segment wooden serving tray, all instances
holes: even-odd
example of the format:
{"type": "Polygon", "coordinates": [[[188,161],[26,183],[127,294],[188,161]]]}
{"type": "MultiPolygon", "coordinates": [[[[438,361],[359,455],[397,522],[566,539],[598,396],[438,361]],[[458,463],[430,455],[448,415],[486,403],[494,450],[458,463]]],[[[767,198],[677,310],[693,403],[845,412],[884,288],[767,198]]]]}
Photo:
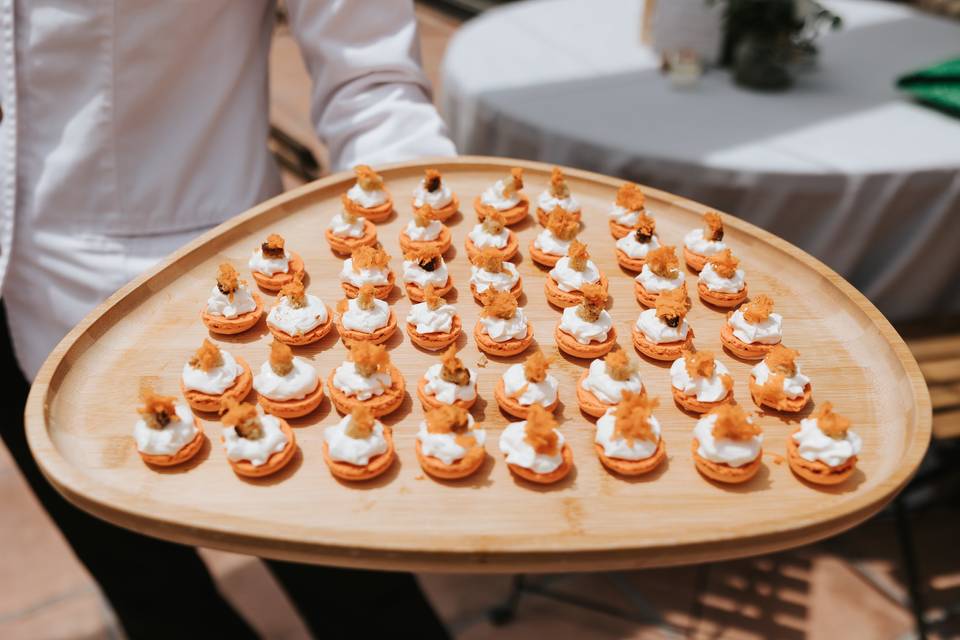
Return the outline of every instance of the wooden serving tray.
{"type": "MultiPolygon", "coordinates": [[[[882,508],[914,473],[927,447],[932,423],[929,396],[915,360],[887,321],[861,294],[828,268],[790,244],[738,219],[727,217],[727,241],[743,262],[751,294],[772,294],[785,320],[785,344],[799,350],[817,402],[831,400],[865,441],[856,475],[839,488],[816,488],[797,479],[779,457],[795,424],[774,416],[763,416],[765,462],[759,476],[744,486],[721,486],[701,478],[691,461],[690,440],[695,420],[673,405],[667,366],[639,359],[646,387],[662,401],[657,413],[670,460],[643,480],[622,479],[605,471],[593,451],[593,424],[576,408],[575,381],[590,362],[559,356],[553,370],[561,385],[560,427],[573,448],[576,471],[558,486],[543,489],[512,478],[496,444],[507,421],[491,397],[496,379],[516,358],[493,360],[478,370],[481,399],[472,412],[487,427],[489,460],[477,476],[461,482],[438,482],[424,475],[414,455],[415,433],[424,413],[414,395],[417,379],[440,356],[416,349],[401,331],[388,343],[392,359],[406,375],[408,397],[401,409],[384,420],[393,426],[400,460],[382,479],[350,486],[332,478],[321,456],[323,429],[339,418],[328,400],[312,415],[293,422],[301,453],[286,472],[260,481],[240,480],[229,467],[219,443],[220,424],[204,417],[211,445],[187,468],[158,472],[141,463],[132,436],[139,383],[146,377],[162,392],[176,394],[182,364],[208,334],[199,317],[220,262],[229,258],[249,280],[248,254],[271,231],[281,232],[306,261],[310,290],[332,306],[343,296],[336,277],[342,265],[324,240],[324,229],[353,177],[343,172],[279,196],[210,231],[107,300],[69,334],[46,361],[32,388],[26,418],[30,446],[49,480],[74,504],[117,525],[169,540],[282,559],[347,566],[409,570],[503,572],[643,567],[715,560],[761,553],[811,542],[854,526],[882,508]]],[[[513,165],[526,168],[526,192],[533,202],[548,182],[550,166],[526,161],[468,157],[394,165],[381,170],[395,198],[398,215],[377,229],[398,274],[402,263],[397,234],[410,217],[410,195],[427,167],[436,166],[461,199],[462,214],[450,220],[455,246],[446,256],[458,292],[449,296],[463,318],[462,359],[474,368],[479,356],[471,334],[480,309],[470,296],[464,239],[475,221],[472,199],[513,165]]],[[[622,345],[632,352],[629,329],[641,310],[634,297],[632,277],[617,266],[606,215],[620,180],[573,169],[567,171],[572,191],[582,202],[586,227],[581,236],[610,280],[611,309],[622,345]]],[[[560,313],[545,302],[543,288],[546,273],[529,259],[527,246],[539,229],[532,217],[518,228],[526,308],[541,348],[556,355],[552,334],[560,313]]],[[[695,297],[689,318],[700,348],[713,350],[734,374],[737,400],[753,410],[747,387],[750,366],[722,351],[718,334],[725,315],[706,307],[695,297]]],[[[656,218],[661,242],[682,247],[682,234],[701,223],[702,205],[648,187],[648,208],[656,218]]],[[[270,336],[262,323],[248,334],[216,340],[257,368],[267,358],[270,336]]],[[[346,357],[334,333],[317,344],[295,350],[313,361],[323,378],[346,357]]],[[[410,304],[397,294],[391,299],[402,321],[410,304]]]]}

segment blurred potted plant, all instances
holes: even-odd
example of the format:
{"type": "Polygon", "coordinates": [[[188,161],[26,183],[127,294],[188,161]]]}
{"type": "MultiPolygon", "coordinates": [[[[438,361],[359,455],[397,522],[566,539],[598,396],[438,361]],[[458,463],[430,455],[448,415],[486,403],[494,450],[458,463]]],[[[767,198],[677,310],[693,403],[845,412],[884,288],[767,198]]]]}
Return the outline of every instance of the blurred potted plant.
{"type": "Polygon", "coordinates": [[[816,56],[817,50],[814,41],[824,26],[839,28],[843,22],[838,16],[814,0],[707,0],[709,4],[722,4],[724,34],[721,55],[721,64],[733,68],[735,81],[742,86],[766,90],[783,90],[792,84],[791,68],[800,64],[809,65],[816,56]]]}

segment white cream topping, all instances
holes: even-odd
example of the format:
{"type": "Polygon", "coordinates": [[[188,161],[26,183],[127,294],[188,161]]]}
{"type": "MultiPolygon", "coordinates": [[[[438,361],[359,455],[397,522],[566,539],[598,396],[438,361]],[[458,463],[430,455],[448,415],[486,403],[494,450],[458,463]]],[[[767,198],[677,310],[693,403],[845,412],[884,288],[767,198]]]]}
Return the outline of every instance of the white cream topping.
{"type": "Polygon", "coordinates": [[[293,357],[293,368],[286,374],[281,376],[273,369],[269,362],[264,362],[261,366],[258,374],[254,376],[253,383],[254,389],[260,394],[272,400],[283,401],[303,398],[316,389],[319,382],[319,378],[315,368],[306,360],[300,357],[293,357]]]}
{"type": "Polygon", "coordinates": [[[344,362],[334,371],[333,386],[349,396],[355,396],[357,400],[364,401],[383,394],[393,386],[390,374],[386,372],[376,372],[370,377],[362,376],[353,362],[344,362]]]}
{"type": "Polygon", "coordinates": [[[572,240],[564,240],[558,237],[549,229],[545,229],[538,234],[534,240],[534,247],[547,254],[551,255],[566,256],[572,240]]]}
{"type": "Polygon", "coordinates": [[[343,213],[339,212],[332,217],[328,227],[333,235],[342,238],[359,238],[363,237],[365,230],[365,218],[361,216],[355,217],[354,221],[350,222],[346,220],[343,213]]]}
{"type": "Polygon", "coordinates": [[[436,400],[443,404],[451,405],[458,401],[470,401],[477,397],[477,371],[468,368],[469,376],[469,382],[465,385],[457,385],[443,380],[441,376],[443,367],[441,363],[437,363],[430,366],[425,372],[424,377],[425,382],[424,389],[427,394],[433,394],[436,400]]]}
{"type": "Polygon", "coordinates": [[[704,283],[708,290],[716,292],[731,293],[737,293],[743,290],[745,283],[745,273],[743,269],[737,268],[731,278],[725,278],[720,276],[714,269],[713,265],[708,262],[701,271],[699,277],[700,282],[704,283]]]}
{"type": "Polygon", "coordinates": [[[497,234],[490,234],[484,229],[484,225],[481,223],[474,226],[468,235],[471,240],[478,249],[492,248],[501,249],[507,246],[509,239],[509,235],[510,231],[505,227],[497,234]]]}
{"type": "Polygon", "coordinates": [[[306,293],[307,304],[300,308],[293,306],[287,295],[279,298],[277,304],[272,307],[267,317],[268,324],[292,336],[303,334],[327,322],[329,316],[325,304],[317,297],[306,293]]]}
{"type": "Polygon", "coordinates": [[[661,432],[661,426],[656,417],[650,416],[648,421],[655,440],[634,438],[632,445],[628,443],[626,439],[616,434],[615,428],[616,422],[615,414],[616,408],[612,407],[596,422],[595,442],[603,447],[604,453],[607,457],[632,461],[644,460],[652,456],[657,449],[661,432]]]}
{"type": "Polygon", "coordinates": [[[487,334],[494,342],[505,342],[512,339],[522,339],[527,335],[528,329],[528,323],[524,313],[523,309],[518,307],[513,317],[509,319],[504,319],[496,317],[481,317],[479,320],[483,332],[487,334]]]}
{"type": "Polygon", "coordinates": [[[430,309],[425,301],[411,306],[406,319],[407,323],[414,324],[417,332],[421,334],[440,333],[447,333],[451,331],[453,324],[453,320],[457,312],[455,305],[443,304],[436,309],[430,309]]]}
{"type": "Polygon", "coordinates": [[[578,343],[586,345],[592,342],[602,342],[606,340],[609,332],[613,325],[612,317],[606,310],[602,310],[596,321],[588,322],[580,317],[578,313],[579,306],[564,308],[559,327],[575,338],[578,343]]]}
{"type": "Polygon", "coordinates": [[[647,309],[640,313],[635,325],[638,330],[641,331],[648,340],[656,344],[661,344],[685,340],[689,331],[689,325],[685,317],[677,327],[671,327],[658,318],[656,314],[656,309],[647,309]]]}
{"type": "Polygon", "coordinates": [[[363,268],[356,272],[353,268],[352,258],[349,258],[344,261],[340,274],[340,281],[347,282],[357,287],[367,284],[371,284],[376,286],[388,284],[389,269],[385,268],[381,269],[377,268],[363,268]]]}
{"type": "Polygon", "coordinates": [[[831,467],[836,467],[845,463],[852,457],[860,453],[862,446],[862,438],[853,431],[848,429],[845,437],[841,439],[832,438],[821,431],[817,418],[809,418],[801,420],[800,430],[791,436],[797,444],[799,456],[810,462],[819,461],[831,467]]]}
{"type": "Polygon", "coordinates": [[[502,263],[502,271],[497,273],[487,271],[475,265],[471,266],[471,276],[470,281],[474,286],[477,292],[481,293],[492,287],[495,291],[510,291],[516,285],[520,278],[519,272],[514,264],[506,261],[502,263]]]}
{"type": "MultiPolygon", "coordinates": [[[[803,374],[797,361],[794,375],[790,377],[784,377],[782,388],[787,398],[797,398],[803,396],[806,385],[810,383],[810,378],[803,374]]],[[[754,366],[751,372],[756,383],[761,386],[766,383],[771,374],[771,372],[765,361],[762,361],[754,366]]]]}
{"type": "Polygon", "coordinates": [[[721,361],[715,361],[714,374],[708,378],[698,376],[694,378],[690,376],[686,369],[685,357],[681,357],[674,361],[670,368],[671,385],[682,392],[687,396],[695,396],[697,401],[706,402],[716,402],[723,399],[728,393],[721,376],[730,374],[727,368],[721,361]]]}
{"type": "Polygon", "coordinates": [[[454,197],[452,191],[442,179],[439,188],[432,192],[427,190],[425,184],[425,179],[421,179],[421,181],[413,193],[414,201],[414,206],[419,207],[429,204],[432,208],[437,209],[442,208],[450,203],[454,197]]]}
{"type": "Polygon", "coordinates": [[[240,284],[237,289],[232,295],[232,301],[230,295],[222,293],[215,283],[207,302],[206,310],[210,315],[221,316],[227,318],[234,318],[242,314],[255,310],[257,305],[248,287],[244,284],[240,284]]]}
{"type": "Polygon", "coordinates": [[[438,267],[432,271],[428,271],[422,268],[417,261],[405,260],[403,263],[403,282],[415,284],[421,288],[425,288],[427,284],[431,283],[437,288],[444,286],[447,282],[449,275],[446,263],[440,257],[440,263],[438,267]]]}
{"type": "Polygon", "coordinates": [[[678,268],[676,277],[668,278],[653,273],[648,264],[644,264],[641,271],[634,279],[641,284],[648,293],[659,293],[672,290],[678,288],[684,283],[685,275],[683,271],[678,268]]]}
{"type": "Polygon", "coordinates": [[[405,235],[412,241],[435,241],[440,235],[444,225],[438,220],[430,220],[428,224],[422,227],[417,224],[414,220],[410,220],[407,224],[404,230],[405,235]]]}
{"type": "Polygon", "coordinates": [[[503,179],[497,181],[485,190],[481,195],[481,202],[486,205],[501,211],[515,207],[521,200],[519,192],[515,190],[512,195],[508,196],[504,194],[505,185],[503,179]]]}
{"type": "Polygon", "coordinates": [[[234,461],[246,461],[256,467],[261,466],[266,463],[270,456],[281,451],[287,446],[288,440],[287,436],[281,429],[279,419],[271,415],[261,414],[260,419],[262,434],[261,438],[253,440],[242,437],[237,433],[235,427],[224,427],[223,432],[224,446],[228,459],[234,461]]]}
{"type": "Polygon", "coordinates": [[[344,328],[363,332],[369,334],[388,325],[390,310],[388,303],[375,297],[372,301],[374,307],[366,311],[359,306],[359,300],[355,298],[347,300],[347,309],[342,313],[340,321],[344,328]]]}
{"type": "Polygon", "coordinates": [[[328,446],[329,457],[333,460],[361,466],[367,465],[373,457],[384,453],[389,449],[384,434],[384,426],[379,420],[375,420],[370,435],[366,438],[354,438],[347,434],[352,419],[351,415],[346,415],[337,424],[324,428],[324,439],[328,446]]]}
{"type": "Polygon", "coordinates": [[[705,236],[705,232],[704,228],[700,227],[692,230],[685,234],[684,239],[685,247],[693,253],[704,256],[711,256],[721,252],[728,247],[723,241],[706,240],[705,236]]]}
{"type": "Polygon", "coordinates": [[[277,273],[287,273],[289,270],[289,262],[291,258],[291,253],[285,249],[283,258],[267,258],[263,256],[262,249],[259,247],[253,251],[247,265],[252,271],[271,276],[277,273]]]}
{"type": "Polygon", "coordinates": [[[633,227],[638,223],[640,216],[640,210],[629,210],[616,204],[613,204],[608,215],[611,220],[623,226],[633,227]]]}
{"type": "Polygon", "coordinates": [[[613,405],[620,402],[624,391],[635,393],[640,393],[643,388],[643,383],[639,371],[635,371],[625,380],[616,380],[609,375],[605,362],[601,359],[596,359],[591,362],[588,374],[581,384],[581,387],[590,392],[603,403],[613,405]]]}
{"type": "MultiPolygon", "coordinates": [[[[422,420],[417,434],[417,438],[421,445],[423,455],[436,458],[445,464],[449,465],[461,459],[467,454],[468,450],[457,443],[458,434],[450,433],[432,433],[428,431],[426,422],[422,420]]],[[[467,435],[471,435],[475,438],[477,446],[483,447],[486,441],[486,432],[483,428],[478,429],[474,428],[474,419],[468,413],[467,417],[469,426],[467,435]]]]}
{"type": "Polygon", "coordinates": [[[374,190],[365,190],[357,183],[347,191],[347,197],[362,208],[373,208],[379,206],[387,201],[387,195],[386,191],[382,189],[374,190]]]}
{"type": "Polygon", "coordinates": [[[150,428],[143,419],[138,420],[134,426],[133,435],[139,451],[149,455],[174,455],[195,438],[198,432],[193,415],[190,410],[189,406],[183,403],[177,403],[175,406],[176,418],[171,418],[167,425],[160,429],[150,428]]]}
{"type": "Polygon", "coordinates": [[[507,463],[528,469],[536,473],[545,474],[555,471],[563,462],[562,452],[565,441],[564,436],[558,430],[554,429],[558,436],[557,454],[552,456],[539,453],[525,440],[526,434],[526,421],[520,421],[509,424],[502,432],[499,441],[500,451],[505,454],[507,463]]]}
{"type": "Polygon", "coordinates": [[[554,280],[561,291],[568,292],[581,290],[583,285],[596,283],[600,281],[600,272],[595,263],[591,260],[587,260],[583,271],[577,271],[570,266],[570,258],[565,256],[559,259],[554,267],[550,270],[549,274],[554,280]]]}
{"type": "Polygon", "coordinates": [[[571,194],[563,198],[557,198],[547,189],[540,193],[538,200],[538,208],[548,213],[552,212],[557,206],[571,213],[575,213],[581,211],[581,206],[575,197],[571,194]]]}
{"type": "Polygon", "coordinates": [[[207,371],[192,367],[189,362],[184,364],[182,375],[183,384],[186,389],[193,390],[212,395],[219,395],[232,386],[243,371],[243,367],[238,363],[230,353],[222,349],[220,351],[222,359],[222,364],[207,371]]]}
{"type": "Polygon", "coordinates": [[[616,241],[616,247],[630,258],[637,259],[645,258],[649,251],[661,247],[656,235],[651,236],[650,241],[645,243],[637,241],[635,232],[632,232],[616,241]]]}
{"type": "MultiPolygon", "coordinates": [[[[744,440],[716,439],[713,434],[713,428],[717,418],[717,415],[707,415],[698,420],[693,433],[699,444],[696,454],[711,462],[726,464],[732,467],[740,467],[750,463],[757,459],[761,452],[762,444],[762,434],[744,440]]],[[[747,416],[748,422],[753,423],[752,417],[747,416]]]]}
{"type": "Polygon", "coordinates": [[[557,400],[558,388],[558,382],[556,378],[548,373],[542,382],[532,382],[527,379],[524,372],[524,367],[522,363],[517,363],[508,368],[502,377],[505,395],[516,400],[520,405],[527,406],[539,404],[546,408],[557,400]]]}
{"type": "Polygon", "coordinates": [[[732,334],[744,343],[776,344],[782,341],[782,315],[772,312],[767,319],[757,324],[753,324],[747,321],[741,309],[736,309],[726,321],[733,328],[732,334]]]}

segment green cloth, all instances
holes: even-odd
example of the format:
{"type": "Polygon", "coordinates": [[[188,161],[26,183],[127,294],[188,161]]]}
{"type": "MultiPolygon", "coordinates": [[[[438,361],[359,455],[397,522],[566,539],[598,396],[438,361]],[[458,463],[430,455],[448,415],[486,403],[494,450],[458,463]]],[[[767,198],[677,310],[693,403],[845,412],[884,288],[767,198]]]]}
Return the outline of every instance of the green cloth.
{"type": "Polygon", "coordinates": [[[918,100],[960,118],[960,57],[901,77],[897,82],[898,87],[914,96],[918,100]]]}

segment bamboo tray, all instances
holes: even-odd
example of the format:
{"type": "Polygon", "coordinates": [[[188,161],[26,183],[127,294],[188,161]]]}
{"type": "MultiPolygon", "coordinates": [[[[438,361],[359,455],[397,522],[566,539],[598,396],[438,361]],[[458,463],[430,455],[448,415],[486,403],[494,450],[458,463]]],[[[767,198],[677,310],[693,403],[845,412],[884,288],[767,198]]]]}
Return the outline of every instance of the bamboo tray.
{"type": "MultiPolygon", "coordinates": [[[[560,426],[573,448],[576,472],[558,486],[544,490],[513,479],[496,445],[507,420],[491,398],[495,380],[515,359],[494,360],[478,370],[481,399],[472,412],[488,429],[489,461],[475,478],[442,483],[425,476],[414,457],[414,436],[423,411],[410,393],[423,371],[440,356],[417,350],[401,331],[388,343],[392,359],[406,375],[408,396],[402,408],[384,421],[393,425],[400,460],[385,477],[364,485],[343,485],[330,476],[321,454],[323,428],[338,419],[328,400],[312,415],[294,422],[301,455],[280,476],[252,483],[234,476],[219,445],[219,423],[206,421],[210,444],[195,465],[161,473],[142,464],[131,437],[140,380],[149,378],[161,392],[176,393],[181,365],[208,333],[198,319],[220,261],[230,259],[249,280],[246,257],[268,232],[279,231],[306,261],[310,290],[332,306],[342,295],[336,276],[342,263],[329,250],[322,233],[353,177],[340,173],[270,200],[210,231],[107,300],[70,333],[47,360],[31,391],[26,420],[30,445],[48,479],[75,505],[118,525],[168,540],[275,558],[336,565],[403,570],[495,572],[614,569],[700,562],[756,554],[808,543],[854,526],[882,508],[913,475],[928,445],[931,425],[930,399],[916,363],[893,328],[865,298],[839,276],[797,248],[743,221],[727,217],[727,240],[745,267],[751,293],[771,293],[785,319],[785,344],[799,350],[817,402],[831,400],[863,436],[864,448],[856,475],[840,487],[820,490],[797,480],[779,457],[794,426],[778,417],[763,416],[765,463],[760,475],[743,487],[724,487],[705,480],[695,471],[689,449],[694,421],[672,404],[667,367],[641,359],[641,371],[649,391],[662,399],[658,410],[670,460],[649,478],[629,481],[605,472],[593,451],[593,425],[579,412],[574,399],[575,382],[588,362],[560,356],[553,369],[561,384],[560,426]]],[[[463,320],[462,359],[473,368],[479,357],[471,335],[479,310],[468,290],[469,267],[462,243],[476,219],[470,203],[479,192],[515,165],[526,168],[526,193],[534,200],[548,182],[549,165],[492,158],[466,157],[395,165],[382,170],[399,213],[377,232],[400,270],[399,229],[410,217],[410,194],[427,166],[437,166],[461,199],[462,214],[450,220],[455,248],[446,257],[459,294],[451,293],[463,320]]],[[[583,171],[568,170],[570,186],[583,205],[586,228],[582,234],[600,268],[610,276],[611,309],[622,345],[631,351],[630,326],[641,310],[634,298],[632,278],[617,267],[605,214],[621,181],[583,171]]],[[[558,353],[551,337],[560,313],[547,304],[542,290],[546,273],[529,260],[527,246],[539,228],[532,219],[518,228],[526,307],[541,347],[549,354],[558,353]]],[[[662,243],[681,245],[684,231],[699,225],[704,206],[654,189],[645,189],[662,243]]],[[[701,349],[712,349],[733,372],[738,401],[753,409],[747,390],[749,366],[721,351],[718,334],[724,315],[695,301],[689,317],[701,349]]],[[[257,367],[267,358],[269,335],[262,324],[247,335],[216,340],[257,367]]],[[[345,358],[345,350],[333,333],[318,344],[296,350],[314,362],[323,378],[345,358]]],[[[401,320],[410,304],[397,293],[392,299],[401,320]]]]}

